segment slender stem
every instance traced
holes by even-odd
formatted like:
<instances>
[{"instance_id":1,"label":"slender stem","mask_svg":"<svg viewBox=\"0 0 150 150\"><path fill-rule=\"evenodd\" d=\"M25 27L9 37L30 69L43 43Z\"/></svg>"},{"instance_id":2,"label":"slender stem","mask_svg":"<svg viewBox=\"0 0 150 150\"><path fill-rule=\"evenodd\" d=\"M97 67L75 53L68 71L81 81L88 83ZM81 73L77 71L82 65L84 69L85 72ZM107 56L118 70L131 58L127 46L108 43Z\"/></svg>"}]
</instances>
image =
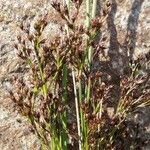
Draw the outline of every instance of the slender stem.
<instances>
[{"instance_id":1,"label":"slender stem","mask_svg":"<svg viewBox=\"0 0 150 150\"><path fill-rule=\"evenodd\" d=\"M92 10L91 17L94 18L95 18L96 14L97 4L97 0L93 0L92 6ZM93 51L91 45L88 50L88 55L89 67L91 67L92 57ZM87 9L87 12L91 11L90 10L89 6L90 8L90 3ZM89 22L90 22L90 20L86 21ZM86 0L88 1L90 0ZM88 5L88 2L87 3Z\"/></svg>"},{"instance_id":2,"label":"slender stem","mask_svg":"<svg viewBox=\"0 0 150 150\"><path fill-rule=\"evenodd\" d=\"M97 0L93 0L92 11L92 17L93 19L96 15L96 10L97 4Z\"/></svg>"},{"instance_id":3,"label":"slender stem","mask_svg":"<svg viewBox=\"0 0 150 150\"><path fill-rule=\"evenodd\" d=\"M62 137L62 141L63 149L66 150L67 148L67 139L68 141L67 135L65 131L67 128L67 114L66 109L61 115L63 128ZM63 99L65 105L67 102L67 81L68 83L67 76L68 72L66 64L64 64L63 69L63 78L62 85L64 89L62 90L64 90L63 95Z\"/></svg>"},{"instance_id":4,"label":"slender stem","mask_svg":"<svg viewBox=\"0 0 150 150\"><path fill-rule=\"evenodd\" d=\"M45 82L45 75L44 75L41 61L39 55L40 44L39 43L39 37L37 37L35 42L34 49L37 60L40 73L40 76L43 83L44 83L42 87L43 93L46 97L47 94L47 84Z\"/></svg>"},{"instance_id":5,"label":"slender stem","mask_svg":"<svg viewBox=\"0 0 150 150\"><path fill-rule=\"evenodd\" d=\"M91 87L91 79L89 77L88 82L87 88L86 91L87 89L87 94L86 99L87 97L87 101L88 103L90 99Z\"/></svg>"},{"instance_id":6,"label":"slender stem","mask_svg":"<svg viewBox=\"0 0 150 150\"><path fill-rule=\"evenodd\" d=\"M79 111L79 107L77 95L76 87L75 74L72 68L72 75L74 88L75 102L76 110L77 124L78 132L78 136L81 137L80 123ZM81 143L81 139L79 139L79 150L83 149L82 148Z\"/></svg>"},{"instance_id":7,"label":"slender stem","mask_svg":"<svg viewBox=\"0 0 150 150\"><path fill-rule=\"evenodd\" d=\"M84 118L84 114L82 108L80 107L79 111L80 109L80 119L81 129L82 137L81 135L81 140L82 142L84 137L83 134L84 136L83 132L85 127ZM82 87L81 78L82 70L82 66L79 71L79 105L83 104L82 103ZM83 146L83 143L82 144Z\"/></svg>"},{"instance_id":8,"label":"slender stem","mask_svg":"<svg viewBox=\"0 0 150 150\"><path fill-rule=\"evenodd\" d=\"M86 0L86 25L88 29L90 25L90 0Z\"/></svg>"}]
</instances>

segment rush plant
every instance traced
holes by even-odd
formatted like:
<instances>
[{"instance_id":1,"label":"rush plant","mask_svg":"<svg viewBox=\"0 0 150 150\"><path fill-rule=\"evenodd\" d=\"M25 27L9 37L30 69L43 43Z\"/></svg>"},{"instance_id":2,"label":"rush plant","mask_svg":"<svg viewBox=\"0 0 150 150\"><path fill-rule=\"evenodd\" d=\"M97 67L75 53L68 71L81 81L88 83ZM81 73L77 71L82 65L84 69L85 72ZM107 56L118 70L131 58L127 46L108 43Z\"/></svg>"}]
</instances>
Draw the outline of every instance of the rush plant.
<instances>
[{"instance_id":1,"label":"rush plant","mask_svg":"<svg viewBox=\"0 0 150 150\"><path fill-rule=\"evenodd\" d=\"M150 96L146 88L145 83L149 80L149 76L138 76L122 77L120 87L121 94L119 102L117 106L117 111L111 115L108 113L108 105L110 97L109 93L113 86L104 82L102 78L108 74L99 70L93 71L94 60L107 48L101 43L105 43L107 37L100 37L101 42L97 44L95 41L97 34L101 32L102 26L105 26L108 12L111 5L107 3L103 15L99 16L96 16L96 12L97 0L86 0L86 4L85 25L78 24L76 20L77 20L83 0L67 0L62 4L53 1L52 6L66 23L61 27L62 35L57 37L51 41L45 39L41 39L41 35L48 23L47 16L40 18L34 25L35 32L31 33L29 29L31 27L23 24L20 27L21 31L17 38L18 42L14 46L18 53L18 56L27 64L28 78L26 80L14 77L13 82L15 89L9 92L9 96L16 105L19 112L28 118L41 143L41 148L51 150L62 150L77 149L81 150L100 149L121 149L125 147L124 142L118 142L118 140L125 141L127 138L129 142L134 137L129 133L131 129L127 127L128 121L127 116L139 107L144 107L150 105ZM74 14L71 8L74 8Z\"/></svg>"}]
</instances>

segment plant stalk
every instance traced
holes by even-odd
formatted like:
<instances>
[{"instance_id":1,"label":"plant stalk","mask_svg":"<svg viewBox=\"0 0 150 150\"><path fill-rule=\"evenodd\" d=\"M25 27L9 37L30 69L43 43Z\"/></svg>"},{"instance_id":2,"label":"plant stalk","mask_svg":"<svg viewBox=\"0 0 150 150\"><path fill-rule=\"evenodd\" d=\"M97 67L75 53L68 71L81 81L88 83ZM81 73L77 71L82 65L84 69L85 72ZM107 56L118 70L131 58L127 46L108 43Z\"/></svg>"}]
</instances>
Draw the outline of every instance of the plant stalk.
<instances>
[{"instance_id":1,"label":"plant stalk","mask_svg":"<svg viewBox=\"0 0 150 150\"><path fill-rule=\"evenodd\" d=\"M97 0L93 0L92 11L92 18L95 18L96 14L97 4Z\"/></svg>"},{"instance_id":2,"label":"plant stalk","mask_svg":"<svg viewBox=\"0 0 150 150\"><path fill-rule=\"evenodd\" d=\"M77 122L78 134L78 135L81 139L81 134L80 125L80 119L79 115L80 117L79 112L79 107L77 95L76 87L75 74L72 68L72 75L74 88L75 102L76 112ZM81 141L81 140L80 138L79 140L79 150L82 150Z\"/></svg>"}]
</instances>

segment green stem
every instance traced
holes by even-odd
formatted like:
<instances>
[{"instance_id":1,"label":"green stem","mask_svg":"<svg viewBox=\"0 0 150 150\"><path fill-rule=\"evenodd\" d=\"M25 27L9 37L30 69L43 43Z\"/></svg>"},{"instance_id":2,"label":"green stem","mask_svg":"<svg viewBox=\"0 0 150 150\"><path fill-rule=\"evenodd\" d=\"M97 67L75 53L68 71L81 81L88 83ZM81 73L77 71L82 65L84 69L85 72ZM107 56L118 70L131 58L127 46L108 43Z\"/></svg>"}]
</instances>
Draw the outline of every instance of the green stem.
<instances>
[{"instance_id":1,"label":"green stem","mask_svg":"<svg viewBox=\"0 0 150 150\"><path fill-rule=\"evenodd\" d=\"M91 87L91 79L89 77L88 81L87 90L86 89L87 93L86 96L87 94L86 98L88 103L90 100Z\"/></svg>"},{"instance_id":2,"label":"green stem","mask_svg":"<svg viewBox=\"0 0 150 150\"><path fill-rule=\"evenodd\" d=\"M47 86L45 82L45 76L43 72L42 64L39 56L39 51L40 47L38 38L40 37L37 37L35 41L35 43L34 48L37 60L40 73L40 76L43 83L44 83L42 87L43 93L46 97L47 94Z\"/></svg>"},{"instance_id":3,"label":"green stem","mask_svg":"<svg viewBox=\"0 0 150 150\"><path fill-rule=\"evenodd\" d=\"M62 142L63 150L67 150L67 146L68 138L66 133L67 127L67 114L66 109L61 116L62 120L63 127L62 130L63 130L62 133ZM68 79L67 81L68 70L66 64L64 64L63 69L63 78L62 85L64 89L63 96L64 106L67 102L67 85Z\"/></svg>"}]
</instances>

